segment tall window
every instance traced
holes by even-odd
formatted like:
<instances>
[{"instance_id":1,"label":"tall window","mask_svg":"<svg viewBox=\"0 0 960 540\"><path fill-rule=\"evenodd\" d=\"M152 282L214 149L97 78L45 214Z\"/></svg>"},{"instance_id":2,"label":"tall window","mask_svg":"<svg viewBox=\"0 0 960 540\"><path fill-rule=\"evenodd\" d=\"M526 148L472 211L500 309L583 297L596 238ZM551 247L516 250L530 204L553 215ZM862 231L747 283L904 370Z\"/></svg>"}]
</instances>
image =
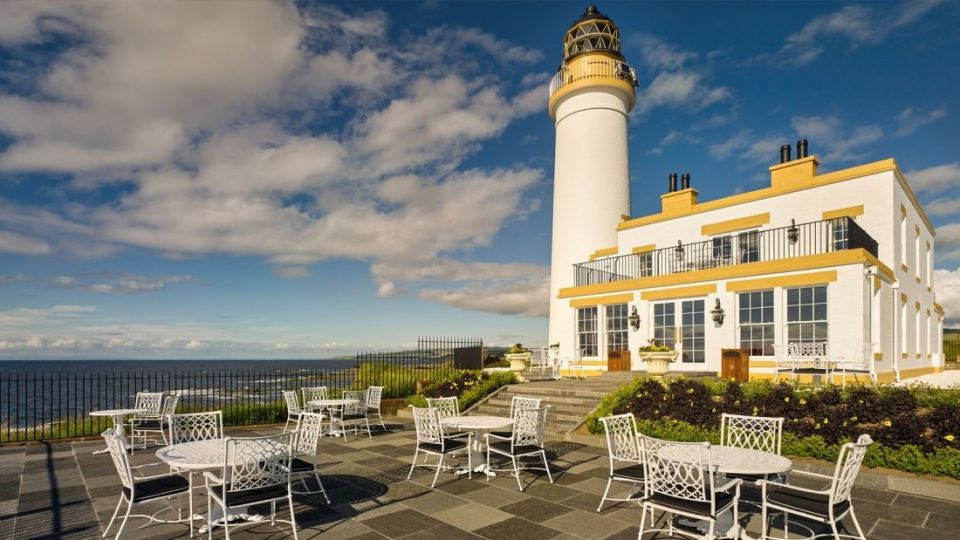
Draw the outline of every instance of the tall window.
<instances>
[{"instance_id":1,"label":"tall window","mask_svg":"<svg viewBox=\"0 0 960 540\"><path fill-rule=\"evenodd\" d=\"M723 237L712 238L712 244L713 258L716 260L728 260L732 258L732 240L730 236L723 236Z\"/></svg>"},{"instance_id":2,"label":"tall window","mask_svg":"<svg viewBox=\"0 0 960 540\"><path fill-rule=\"evenodd\" d=\"M904 356L908 353L908 344L907 340L908 332L907 309L907 301L905 297L901 297L900 314L900 343L901 355Z\"/></svg>"},{"instance_id":3,"label":"tall window","mask_svg":"<svg viewBox=\"0 0 960 540\"><path fill-rule=\"evenodd\" d=\"M738 234L738 254L739 262L743 263L759 261L759 231L750 231Z\"/></svg>"},{"instance_id":4,"label":"tall window","mask_svg":"<svg viewBox=\"0 0 960 540\"><path fill-rule=\"evenodd\" d=\"M607 352L620 351L628 349L627 337L628 327L628 322L627 303L620 304L611 304L605 306L605 316L606 338Z\"/></svg>"},{"instance_id":5,"label":"tall window","mask_svg":"<svg viewBox=\"0 0 960 540\"><path fill-rule=\"evenodd\" d=\"M772 290L743 293L738 294L739 315L740 347L753 356L772 356L774 352L775 337L774 332L774 296Z\"/></svg>"},{"instance_id":6,"label":"tall window","mask_svg":"<svg viewBox=\"0 0 960 540\"><path fill-rule=\"evenodd\" d=\"M902 265L906 266L908 258L907 255L907 233L906 212L905 208L901 204L900 227L900 261Z\"/></svg>"},{"instance_id":7,"label":"tall window","mask_svg":"<svg viewBox=\"0 0 960 540\"><path fill-rule=\"evenodd\" d=\"M653 333L654 344L673 347L676 340L675 302L662 303L654 304Z\"/></svg>"},{"instance_id":8,"label":"tall window","mask_svg":"<svg viewBox=\"0 0 960 540\"><path fill-rule=\"evenodd\" d=\"M921 311L918 303L916 307L915 320L915 352L916 356L920 356L922 351L921 348L922 341L921 316Z\"/></svg>"},{"instance_id":9,"label":"tall window","mask_svg":"<svg viewBox=\"0 0 960 540\"><path fill-rule=\"evenodd\" d=\"M682 321L682 363L705 363L704 299L681 301Z\"/></svg>"},{"instance_id":10,"label":"tall window","mask_svg":"<svg viewBox=\"0 0 960 540\"><path fill-rule=\"evenodd\" d=\"M921 247L920 230L918 225L915 229L915 244L914 248L915 254L915 274L918 278L922 276L921 267L921 259L922 255L921 251Z\"/></svg>"},{"instance_id":11,"label":"tall window","mask_svg":"<svg viewBox=\"0 0 960 540\"><path fill-rule=\"evenodd\" d=\"M834 219L831 222L833 250L836 251L849 249L849 223L848 218L844 217L840 218Z\"/></svg>"},{"instance_id":12,"label":"tall window","mask_svg":"<svg viewBox=\"0 0 960 540\"><path fill-rule=\"evenodd\" d=\"M926 271L927 287L933 287L932 271L933 273L932 252L930 242L926 242Z\"/></svg>"},{"instance_id":13,"label":"tall window","mask_svg":"<svg viewBox=\"0 0 960 540\"><path fill-rule=\"evenodd\" d=\"M828 339L827 304L827 285L816 286L787 289L787 331L788 343L825 343Z\"/></svg>"},{"instance_id":14,"label":"tall window","mask_svg":"<svg viewBox=\"0 0 960 540\"><path fill-rule=\"evenodd\" d=\"M926 350L928 355L932 355L933 351L933 328L931 322L931 314L929 309L926 314Z\"/></svg>"},{"instance_id":15,"label":"tall window","mask_svg":"<svg viewBox=\"0 0 960 540\"><path fill-rule=\"evenodd\" d=\"M577 331L578 347L583 357L593 357L597 356L598 341L597 330L597 307L578 308L577 312Z\"/></svg>"},{"instance_id":16,"label":"tall window","mask_svg":"<svg viewBox=\"0 0 960 540\"><path fill-rule=\"evenodd\" d=\"M640 277L653 276L653 252L650 251L642 253L638 254L639 266L639 273Z\"/></svg>"}]
</instances>

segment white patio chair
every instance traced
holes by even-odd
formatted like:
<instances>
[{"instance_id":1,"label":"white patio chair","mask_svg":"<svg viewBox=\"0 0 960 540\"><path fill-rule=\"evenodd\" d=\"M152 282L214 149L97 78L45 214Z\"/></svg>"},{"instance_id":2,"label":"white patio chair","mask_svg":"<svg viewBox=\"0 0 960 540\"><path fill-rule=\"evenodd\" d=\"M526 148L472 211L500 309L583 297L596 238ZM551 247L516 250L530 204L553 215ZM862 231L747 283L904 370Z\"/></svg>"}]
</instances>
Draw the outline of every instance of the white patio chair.
<instances>
[{"instance_id":1,"label":"white patio chair","mask_svg":"<svg viewBox=\"0 0 960 540\"><path fill-rule=\"evenodd\" d=\"M828 357L828 344L825 342L805 342L801 343L787 343L787 361L793 365L792 374L794 382L799 374L826 375L829 381L831 373L831 363Z\"/></svg>"},{"instance_id":2,"label":"white patio chair","mask_svg":"<svg viewBox=\"0 0 960 540\"><path fill-rule=\"evenodd\" d=\"M850 373L854 375L855 381L859 382L859 375L864 373L875 387L877 384L877 378L873 354L879 344L873 343L861 345L854 359L835 359L836 370L841 372L842 377L841 382L842 387L845 387L846 374Z\"/></svg>"},{"instance_id":3,"label":"white patio chair","mask_svg":"<svg viewBox=\"0 0 960 540\"><path fill-rule=\"evenodd\" d=\"M428 407L437 411L438 417L441 421L447 418L455 418L460 416L458 397L442 397L440 398L427 398ZM453 427L446 427L443 431L450 432L458 432L460 429Z\"/></svg>"},{"instance_id":4,"label":"white patio chair","mask_svg":"<svg viewBox=\"0 0 960 540\"><path fill-rule=\"evenodd\" d=\"M153 463L132 468L126 448L127 444L122 433L116 432L112 429L108 429L102 434L108 450L121 481L121 495L115 510L102 536L107 537L123 503L127 503L127 509L115 537L119 540L129 517L146 518L150 520L145 526L153 522L171 522L156 519L156 513L150 515L142 514L131 514L133 507L139 503L156 500L162 497L169 498L182 493L188 493L190 514L188 519L191 536L193 532L192 517L193 513L192 496L188 480L172 472L157 475L143 476L135 476L134 470L157 464ZM177 507L178 522L182 522L181 508Z\"/></svg>"},{"instance_id":5,"label":"white patio chair","mask_svg":"<svg viewBox=\"0 0 960 540\"><path fill-rule=\"evenodd\" d=\"M381 406L382 394L385 387L379 386L370 386L367 390L367 394L366 401L368 418L375 414L376 416L376 420L380 423L381 427L384 431L388 431L382 419Z\"/></svg>"},{"instance_id":6,"label":"white patio chair","mask_svg":"<svg viewBox=\"0 0 960 540\"><path fill-rule=\"evenodd\" d=\"M865 536L853 510L851 492L868 447L873 442L869 435L864 434L859 437L856 443L846 443L840 450L833 477L795 469L793 473L832 481L830 486L823 490L814 490L766 480L756 481L762 488L762 538L767 538L768 526L768 516L771 510L784 513L785 536L789 528L789 515L794 514L831 526L834 537L839 539L838 524L849 513L860 539L865 540Z\"/></svg>"},{"instance_id":7,"label":"white patio chair","mask_svg":"<svg viewBox=\"0 0 960 540\"><path fill-rule=\"evenodd\" d=\"M553 481L543 444L548 406L535 409L520 409L515 412L512 436L506 438L490 434L486 434L486 464L488 470L497 471L501 470L490 467L490 461L491 453L509 457L513 466L512 470L515 475L520 491L525 489L520 477L518 459L525 457L539 455L543 462L543 468L526 466L522 469L537 470L542 470L546 472L552 485ZM490 476L486 475L489 483Z\"/></svg>"},{"instance_id":8,"label":"white patio chair","mask_svg":"<svg viewBox=\"0 0 960 540\"><path fill-rule=\"evenodd\" d=\"M308 402L316 400L324 400L328 398L327 386L319 386L317 387L302 387L301 391L303 402L302 410L312 412L321 410L323 408L310 406Z\"/></svg>"},{"instance_id":9,"label":"white patio chair","mask_svg":"<svg viewBox=\"0 0 960 540\"><path fill-rule=\"evenodd\" d=\"M600 512L605 501L609 500L618 501L636 501L642 499L642 496L621 498L607 497L613 481L630 484L633 489L645 482L644 469L635 418L632 412L605 417L600 419L604 427L608 450L609 464L609 472L607 484L597 510Z\"/></svg>"},{"instance_id":10,"label":"white patio chair","mask_svg":"<svg viewBox=\"0 0 960 540\"><path fill-rule=\"evenodd\" d=\"M134 408L144 410L145 412L134 414L129 423L131 436L130 440L131 446L131 451L136 445L136 438L137 426L144 423L151 423L160 419L162 406L164 398L163 392L138 392L136 395ZM144 438L141 444L141 448L146 448L146 442Z\"/></svg>"},{"instance_id":11,"label":"white patio chair","mask_svg":"<svg viewBox=\"0 0 960 540\"><path fill-rule=\"evenodd\" d=\"M317 470L316 456L317 452L317 443L321 434L324 416L320 413L304 412L301 416L297 428L294 433L293 446L293 456L290 463L291 474L299 477L304 490L296 493L306 494L322 493L327 503L330 504L330 500L319 476ZM305 481L311 474L316 481L318 489L312 491Z\"/></svg>"},{"instance_id":12,"label":"white patio chair","mask_svg":"<svg viewBox=\"0 0 960 540\"><path fill-rule=\"evenodd\" d=\"M171 445L189 442L223 438L223 424L222 411L181 414L174 414L170 416L170 435L168 440Z\"/></svg>"},{"instance_id":13,"label":"white patio chair","mask_svg":"<svg viewBox=\"0 0 960 540\"><path fill-rule=\"evenodd\" d=\"M347 427L351 427L356 435L360 425L364 425L369 438L372 438L367 411L366 398L367 392L360 390L343 391L342 398L355 401L339 407L331 409L331 422L332 426L337 426L344 436L345 441Z\"/></svg>"},{"instance_id":14,"label":"white patio chair","mask_svg":"<svg viewBox=\"0 0 960 540\"><path fill-rule=\"evenodd\" d=\"M414 420L417 439L416 449L408 476L409 481L417 464L417 458L421 452L425 453L423 467L433 467L437 469L431 484L431 489L435 486L440 470L444 468L444 459L448 456L466 452L468 459L468 477L472 478L473 465L471 448L473 441L473 434L468 432L452 435L445 434L441 426L437 409L411 406ZM439 462L435 465L426 464L426 460L429 455L439 456Z\"/></svg>"},{"instance_id":15,"label":"white patio chair","mask_svg":"<svg viewBox=\"0 0 960 540\"><path fill-rule=\"evenodd\" d=\"M143 420L137 423L132 426L132 440L140 438L142 442L142 447L146 448L147 438L148 434L159 434L163 442L163 446L169 444L167 436L170 422L170 416L174 414L179 400L179 394L172 394L165 397L158 418L154 420ZM153 442L157 442L155 438Z\"/></svg>"},{"instance_id":16,"label":"white patio chair","mask_svg":"<svg viewBox=\"0 0 960 540\"><path fill-rule=\"evenodd\" d=\"M509 410L509 417L516 422L516 412L525 409L537 409L541 407L542 400L543 399L525 396L512 396L511 403ZM492 431L490 433L502 438L508 438L512 435L512 431Z\"/></svg>"},{"instance_id":17,"label":"white patio chair","mask_svg":"<svg viewBox=\"0 0 960 540\"><path fill-rule=\"evenodd\" d=\"M287 409L287 418L283 430L284 433L288 431L291 421L295 427L303 410L298 401L297 393L294 391L290 391L284 390L282 393Z\"/></svg>"},{"instance_id":18,"label":"white patio chair","mask_svg":"<svg viewBox=\"0 0 960 540\"><path fill-rule=\"evenodd\" d=\"M289 522L293 530L293 537L297 539L297 529L292 498L290 462L292 433L283 433L273 436L242 438L226 438L224 443L226 459L221 473L204 472L208 506L207 519L208 534L212 536L212 529L216 526L224 527L227 538L230 538L229 528L241 526L226 519L218 523L213 522L211 509L216 505L220 507L223 516L229 516L232 510L246 508L253 505L270 503L271 524L276 525L276 515L276 502L286 500L289 506L290 518Z\"/></svg>"},{"instance_id":19,"label":"white patio chair","mask_svg":"<svg viewBox=\"0 0 960 540\"><path fill-rule=\"evenodd\" d=\"M711 540L717 537L715 530L719 515L728 511L733 513L734 532L730 537L738 539L740 530L738 510L741 480L733 479L721 486L716 486L716 468L711 464L710 443L688 443L667 441L639 435L643 460L645 464L645 494L641 504L652 516L654 510L660 510L674 516L681 516L708 522L708 529L703 538ZM638 538L643 538L648 512L642 512ZM672 537L674 533L673 519L669 518L669 532Z\"/></svg>"},{"instance_id":20,"label":"white patio chair","mask_svg":"<svg viewBox=\"0 0 960 540\"><path fill-rule=\"evenodd\" d=\"M750 416L721 413L721 445L725 446L750 449L780 455L781 449L783 417L770 417Z\"/></svg>"}]
</instances>

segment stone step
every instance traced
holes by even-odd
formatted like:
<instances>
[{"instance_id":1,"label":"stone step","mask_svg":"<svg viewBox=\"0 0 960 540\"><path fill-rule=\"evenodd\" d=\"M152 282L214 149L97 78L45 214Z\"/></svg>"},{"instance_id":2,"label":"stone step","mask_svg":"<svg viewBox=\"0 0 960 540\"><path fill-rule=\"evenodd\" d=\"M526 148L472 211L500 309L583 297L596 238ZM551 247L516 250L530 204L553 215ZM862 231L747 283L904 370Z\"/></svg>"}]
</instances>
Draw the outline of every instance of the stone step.
<instances>
[{"instance_id":1,"label":"stone step","mask_svg":"<svg viewBox=\"0 0 960 540\"><path fill-rule=\"evenodd\" d=\"M597 399L593 397L574 397L563 395L554 396L542 394L526 396L548 400L552 404L564 404L574 406L591 406L597 402ZM502 405L509 407L514 395L509 395L503 396L502 393L490 399L487 403ZM524 394L514 394L521 397Z\"/></svg>"}]
</instances>

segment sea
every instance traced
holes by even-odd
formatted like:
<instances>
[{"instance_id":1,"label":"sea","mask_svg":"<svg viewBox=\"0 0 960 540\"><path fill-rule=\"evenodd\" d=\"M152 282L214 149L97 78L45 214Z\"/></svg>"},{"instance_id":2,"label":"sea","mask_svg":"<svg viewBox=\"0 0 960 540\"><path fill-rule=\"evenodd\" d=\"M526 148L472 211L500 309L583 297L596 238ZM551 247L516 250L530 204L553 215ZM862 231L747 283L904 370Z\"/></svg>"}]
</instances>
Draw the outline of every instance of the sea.
<instances>
[{"instance_id":1,"label":"sea","mask_svg":"<svg viewBox=\"0 0 960 540\"><path fill-rule=\"evenodd\" d=\"M180 410L207 410L252 407L282 400L281 390L296 390L303 386L327 386L331 388L350 388L355 378L356 359L351 358L308 360L295 359L279 360L23 360L0 361L0 441L11 430L33 430L68 420L74 421L87 417L90 411L132 407L138 391L160 391L180 394Z\"/></svg>"}]
</instances>

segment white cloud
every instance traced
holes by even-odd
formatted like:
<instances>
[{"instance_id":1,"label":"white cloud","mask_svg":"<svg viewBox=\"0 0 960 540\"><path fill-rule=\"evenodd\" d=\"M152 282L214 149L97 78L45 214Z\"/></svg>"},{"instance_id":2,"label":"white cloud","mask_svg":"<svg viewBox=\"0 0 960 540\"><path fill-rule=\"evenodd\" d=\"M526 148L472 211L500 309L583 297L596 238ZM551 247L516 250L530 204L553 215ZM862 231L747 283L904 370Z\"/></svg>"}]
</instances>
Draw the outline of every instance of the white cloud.
<instances>
[{"instance_id":1,"label":"white cloud","mask_svg":"<svg viewBox=\"0 0 960 540\"><path fill-rule=\"evenodd\" d=\"M771 63L778 66L800 66L810 63L819 57L826 48L825 40L832 37L844 39L851 48L878 44L885 40L893 31L911 24L942 3L944 0L925 0L923 1L904 1L889 13L883 13L874 6L849 5L831 13L814 17L800 30L788 35L782 48L776 54L764 56Z\"/></svg>"},{"instance_id":2,"label":"white cloud","mask_svg":"<svg viewBox=\"0 0 960 540\"><path fill-rule=\"evenodd\" d=\"M923 205L927 213L932 216L945 216L957 214L960 214L960 197L954 198L944 198L936 199Z\"/></svg>"},{"instance_id":3,"label":"white cloud","mask_svg":"<svg viewBox=\"0 0 960 540\"><path fill-rule=\"evenodd\" d=\"M696 59L698 55L691 51L684 50L651 34L640 33L631 39L631 45L636 44L639 48L639 60L652 68L657 69L677 70L689 62Z\"/></svg>"},{"instance_id":4,"label":"white cloud","mask_svg":"<svg viewBox=\"0 0 960 540\"><path fill-rule=\"evenodd\" d=\"M934 271L934 285L937 302L944 308L945 314L945 322L950 325L960 324L960 268L953 270L938 269Z\"/></svg>"},{"instance_id":5,"label":"white cloud","mask_svg":"<svg viewBox=\"0 0 960 540\"><path fill-rule=\"evenodd\" d=\"M947 115L947 110L945 104L934 109L928 110L924 110L914 107L909 107L900 112L895 118L899 126L898 134L903 135L908 135L920 128L941 119Z\"/></svg>"},{"instance_id":6,"label":"white cloud","mask_svg":"<svg viewBox=\"0 0 960 540\"><path fill-rule=\"evenodd\" d=\"M798 137L807 138L818 148L825 149L820 160L824 162L847 162L862 159L866 154L866 146L880 139L883 135L882 129L878 126L870 125L854 127L852 131L844 128L840 118L833 116L794 116L790 122Z\"/></svg>"},{"instance_id":7,"label":"white cloud","mask_svg":"<svg viewBox=\"0 0 960 540\"><path fill-rule=\"evenodd\" d=\"M310 276L310 270L303 266L279 266L273 268L274 274L285 279L298 279L305 278Z\"/></svg>"},{"instance_id":8,"label":"white cloud","mask_svg":"<svg viewBox=\"0 0 960 540\"><path fill-rule=\"evenodd\" d=\"M638 93L636 109L641 113L661 106L689 106L697 109L705 107L730 97L730 90L724 87L710 88L704 84L705 74L689 71L679 71L677 72L660 72L649 85Z\"/></svg>"},{"instance_id":9,"label":"white cloud","mask_svg":"<svg viewBox=\"0 0 960 540\"><path fill-rule=\"evenodd\" d=\"M49 244L43 240L22 235L17 233L6 231L0 231L0 252L6 252L27 255L45 255L50 253L51 249Z\"/></svg>"},{"instance_id":10,"label":"white cloud","mask_svg":"<svg viewBox=\"0 0 960 540\"><path fill-rule=\"evenodd\" d=\"M165 289L168 284L184 283L196 281L191 275L178 275L154 277L127 274L117 275L108 274L104 276L84 276L79 278L74 276L58 276L50 281L54 286L103 294L111 294L115 293L128 294L157 291Z\"/></svg>"},{"instance_id":11,"label":"white cloud","mask_svg":"<svg viewBox=\"0 0 960 540\"><path fill-rule=\"evenodd\" d=\"M547 317L549 309L549 278L536 281L527 279L517 283L491 286L471 285L454 289L439 289L427 288L420 291L420 298L438 301L462 308L509 315L519 315L533 317Z\"/></svg>"},{"instance_id":12,"label":"white cloud","mask_svg":"<svg viewBox=\"0 0 960 540\"><path fill-rule=\"evenodd\" d=\"M30 308L22 307L0 312L0 326L20 326L45 322L54 319L59 319L80 316L83 314L92 312L96 310L95 306L83 305L55 305L48 308Z\"/></svg>"},{"instance_id":13,"label":"white cloud","mask_svg":"<svg viewBox=\"0 0 960 540\"><path fill-rule=\"evenodd\" d=\"M934 193L952 187L960 186L960 162L953 162L951 163L933 166L922 169L918 169L907 171L905 175L908 181L914 190L919 193Z\"/></svg>"}]
</instances>

